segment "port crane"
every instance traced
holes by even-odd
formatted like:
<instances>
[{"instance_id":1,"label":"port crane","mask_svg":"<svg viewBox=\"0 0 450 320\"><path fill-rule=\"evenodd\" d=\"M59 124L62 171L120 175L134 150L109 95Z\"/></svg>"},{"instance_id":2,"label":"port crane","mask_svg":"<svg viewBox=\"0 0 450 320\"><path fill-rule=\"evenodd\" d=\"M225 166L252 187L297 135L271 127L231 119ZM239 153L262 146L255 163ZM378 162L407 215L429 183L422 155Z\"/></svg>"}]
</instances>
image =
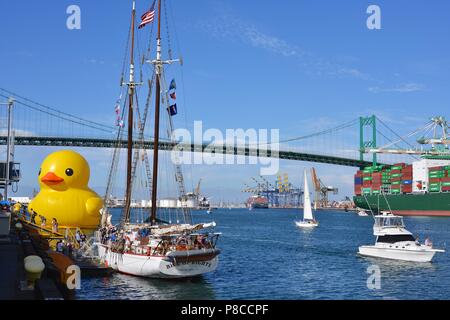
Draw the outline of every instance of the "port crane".
<instances>
[{"instance_id":1,"label":"port crane","mask_svg":"<svg viewBox=\"0 0 450 320\"><path fill-rule=\"evenodd\" d=\"M430 121L424 126L400 138L399 139L381 147L375 148L366 148L364 151L368 153L403 154L408 155L417 155L427 157L446 156L450 156L450 152L449 125L444 116L437 116L430 119ZM390 146L397 145L402 142L406 142L412 148L406 149L394 149ZM420 135L420 137L416 139L418 145L414 148L407 141L409 138ZM423 145L431 145L431 149L424 149Z\"/></svg>"},{"instance_id":2,"label":"port crane","mask_svg":"<svg viewBox=\"0 0 450 320\"><path fill-rule=\"evenodd\" d=\"M338 188L330 186L325 186L321 180L317 176L315 168L311 168L311 174L315 193L314 204L315 209L316 208L325 207L329 206L328 195L331 191L334 194L338 194Z\"/></svg>"},{"instance_id":3,"label":"port crane","mask_svg":"<svg viewBox=\"0 0 450 320\"><path fill-rule=\"evenodd\" d=\"M285 178L282 182L280 189L278 183L281 177L279 177L275 184L271 183L266 179L262 176L250 178L257 184L251 188L248 184L244 183L244 188L242 192L266 197L268 199L270 207L299 207L301 203L301 197L303 193L302 189L294 187L291 183L288 182L288 175L284 174Z\"/></svg>"}]
</instances>

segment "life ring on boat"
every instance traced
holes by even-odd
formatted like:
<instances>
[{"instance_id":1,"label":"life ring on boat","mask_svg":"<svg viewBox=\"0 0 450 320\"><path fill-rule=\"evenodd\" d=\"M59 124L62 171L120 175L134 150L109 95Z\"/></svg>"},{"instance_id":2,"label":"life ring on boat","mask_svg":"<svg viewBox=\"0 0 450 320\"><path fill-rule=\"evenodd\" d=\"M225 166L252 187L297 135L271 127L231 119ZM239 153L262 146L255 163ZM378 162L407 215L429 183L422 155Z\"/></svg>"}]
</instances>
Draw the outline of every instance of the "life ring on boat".
<instances>
[{"instance_id":1,"label":"life ring on boat","mask_svg":"<svg viewBox=\"0 0 450 320\"><path fill-rule=\"evenodd\" d=\"M186 251L187 249L187 245L177 245L176 247L176 251Z\"/></svg>"}]
</instances>

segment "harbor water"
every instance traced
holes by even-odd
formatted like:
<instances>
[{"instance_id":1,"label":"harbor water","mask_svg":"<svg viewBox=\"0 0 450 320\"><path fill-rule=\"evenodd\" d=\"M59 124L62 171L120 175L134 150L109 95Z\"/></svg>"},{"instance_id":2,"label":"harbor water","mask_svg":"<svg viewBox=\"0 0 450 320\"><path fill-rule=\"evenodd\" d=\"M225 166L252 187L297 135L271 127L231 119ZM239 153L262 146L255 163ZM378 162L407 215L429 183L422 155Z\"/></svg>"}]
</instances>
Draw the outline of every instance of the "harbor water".
<instances>
[{"instance_id":1,"label":"harbor water","mask_svg":"<svg viewBox=\"0 0 450 320\"><path fill-rule=\"evenodd\" d=\"M208 222L212 220L217 221L216 231L224 233L218 241L222 252L217 270L200 278L185 280L162 280L141 278L117 273L107 278L83 278L76 299L247 299L434 299L447 299L450 294L450 252L436 255L432 263L412 263L361 257L357 255L358 245L373 244L375 240L372 234L373 219L369 217L359 217L355 213L327 210L314 212L321 225L313 230L299 230L293 222L301 218L301 210L287 209L263 209L250 211L246 209L219 209L210 214L203 211L194 212L194 222ZM436 248L450 249L445 247L450 241L450 219L431 217L405 217L406 227L423 241L429 235ZM372 274L367 271L376 266L381 272L380 289L368 289L368 279Z\"/></svg>"}]
</instances>

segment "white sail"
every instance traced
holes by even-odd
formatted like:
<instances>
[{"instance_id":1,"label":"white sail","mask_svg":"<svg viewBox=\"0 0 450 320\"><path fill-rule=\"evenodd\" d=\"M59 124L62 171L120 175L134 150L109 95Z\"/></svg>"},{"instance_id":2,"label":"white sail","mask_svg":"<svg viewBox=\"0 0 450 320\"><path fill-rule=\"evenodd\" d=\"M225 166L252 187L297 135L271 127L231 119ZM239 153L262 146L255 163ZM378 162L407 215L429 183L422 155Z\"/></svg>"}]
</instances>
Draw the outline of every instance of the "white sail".
<instances>
[{"instance_id":1,"label":"white sail","mask_svg":"<svg viewBox=\"0 0 450 320\"><path fill-rule=\"evenodd\" d=\"M313 214L312 213L311 202L308 184L307 179L307 173L305 169L304 171L304 201L303 219L306 220L314 220Z\"/></svg>"}]
</instances>

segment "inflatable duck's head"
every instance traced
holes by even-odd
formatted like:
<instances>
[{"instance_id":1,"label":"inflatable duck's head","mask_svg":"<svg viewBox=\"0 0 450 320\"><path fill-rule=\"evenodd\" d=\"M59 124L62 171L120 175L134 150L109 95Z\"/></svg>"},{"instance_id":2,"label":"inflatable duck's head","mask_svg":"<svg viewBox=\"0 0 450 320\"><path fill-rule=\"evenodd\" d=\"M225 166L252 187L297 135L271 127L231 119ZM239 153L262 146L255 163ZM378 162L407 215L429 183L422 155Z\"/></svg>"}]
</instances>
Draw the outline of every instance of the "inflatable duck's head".
<instances>
[{"instance_id":1,"label":"inflatable duck's head","mask_svg":"<svg viewBox=\"0 0 450 320\"><path fill-rule=\"evenodd\" d=\"M86 159L76 152L69 150L64 150L55 152L46 157L41 166L38 178L41 189L49 188L58 191L64 191L70 188L78 188L80 189L87 188L90 175L90 169Z\"/></svg>"}]
</instances>

